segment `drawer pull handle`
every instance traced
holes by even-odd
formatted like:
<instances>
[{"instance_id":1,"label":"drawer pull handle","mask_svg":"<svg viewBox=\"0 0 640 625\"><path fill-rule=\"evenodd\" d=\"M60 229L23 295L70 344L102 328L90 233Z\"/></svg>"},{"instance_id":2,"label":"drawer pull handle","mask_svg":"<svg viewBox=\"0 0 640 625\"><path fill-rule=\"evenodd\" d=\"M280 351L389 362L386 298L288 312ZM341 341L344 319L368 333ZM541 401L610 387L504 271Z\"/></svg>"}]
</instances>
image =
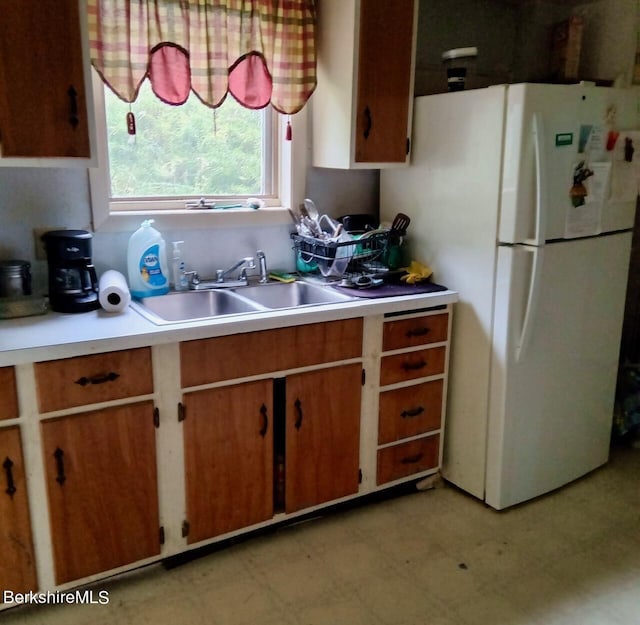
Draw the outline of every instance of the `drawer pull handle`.
<instances>
[{"instance_id":1,"label":"drawer pull handle","mask_svg":"<svg viewBox=\"0 0 640 625\"><path fill-rule=\"evenodd\" d=\"M402 457L401 463L404 464L414 464L418 462L424 457L424 453L420 452L412 456L407 456L403 458Z\"/></svg>"},{"instance_id":2,"label":"drawer pull handle","mask_svg":"<svg viewBox=\"0 0 640 625\"><path fill-rule=\"evenodd\" d=\"M426 327L419 327L410 329L405 333L408 338L425 336L430 332L430 328Z\"/></svg>"},{"instance_id":3,"label":"drawer pull handle","mask_svg":"<svg viewBox=\"0 0 640 625\"><path fill-rule=\"evenodd\" d=\"M415 363L405 362L402 364L402 368L407 371L418 370L424 368L427 364L426 360L421 360Z\"/></svg>"},{"instance_id":4,"label":"drawer pull handle","mask_svg":"<svg viewBox=\"0 0 640 625\"><path fill-rule=\"evenodd\" d=\"M296 420L294 426L298 431L301 427L303 418L303 414L301 401L297 398L294 404L296 412Z\"/></svg>"},{"instance_id":5,"label":"drawer pull handle","mask_svg":"<svg viewBox=\"0 0 640 625\"><path fill-rule=\"evenodd\" d=\"M66 480L64 465L64 452L58 446L53 454L56 462L56 467L57 473L56 480L61 486Z\"/></svg>"},{"instance_id":6,"label":"drawer pull handle","mask_svg":"<svg viewBox=\"0 0 640 625\"><path fill-rule=\"evenodd\" d=\"M7 457L2 465L5 471L6 475L7 487L5 491L8 495L12 498L16 491L13 477L12 468L14 465L13 461L8 457Z\"/></svg>"},{"instance_id":7,"label":"drawer pull handle","mask_svg":"<svg viewBox=\"0 0 640 625\"><path fill-rule=\"evenodd\" d=\"M408 418L415 417L421 414L426 410L423 406L418 406L416 407L411 409L405 410L401 412L401 417L404 418Z\"/></svg>"},{"instance_id":8,"label":"drawer pull handle","mask_svg":"<svg viewBox=\"0 0 640 625\"><path fill-rule=\"evenodd\" d=\"M263 420L263 424L259 432L262 437L265 437L268 429L269 422L268 417L267 408L263 403L260 410Z\"/></svg>"},{"instance_id":9,"label":"drawer pull handle","mask_svg":"<svg viewBox=\"0 0 640 625\"><path fill-rule=\"evenodd\" d=\"M107 373L89 377L84 376L75 381L75 383L81 386L94 385L102 384L108 382L114 381L121 376L117 373L113 372Z\"/></svg>"}]
</instances>

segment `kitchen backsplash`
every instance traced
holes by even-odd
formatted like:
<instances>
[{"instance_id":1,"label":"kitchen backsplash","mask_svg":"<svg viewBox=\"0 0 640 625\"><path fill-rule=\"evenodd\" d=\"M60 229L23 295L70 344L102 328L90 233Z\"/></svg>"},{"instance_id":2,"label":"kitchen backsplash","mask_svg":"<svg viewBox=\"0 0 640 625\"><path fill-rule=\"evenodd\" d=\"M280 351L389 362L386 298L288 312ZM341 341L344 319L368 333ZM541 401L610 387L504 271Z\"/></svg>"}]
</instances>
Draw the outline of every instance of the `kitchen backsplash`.
<instances>
[{"instance_id":1,"label":"kitchen backsplash","mask_svg":"<svg viewBox=\"0 0 640 625\"><path fill-rule=\"evenodd\" d=\"M91 230L91 219L88 175L86 169L20 168L0 168L0 259L23 259L32 262L33 293L44 293L46 289L47 270L46 261L36 261L33 228L74 228ZM289 236L289 224L270 227L172 231L161 229L166 241L185 240L184 257L187 266L199 270L202 274L213 273L215 268L226 267L243 255L254 254L257 249L265 250L269 266L290 270L294 267ZM379 199L379 176L377 170L347 171L310 168L307 174L306 195L313 198L320 211L336 216L348 213L377 212ZM98 274L110 268L125 272L127 243L132 232L96 232L93 241L93 258Z\"/></svg>"}]
</instances>

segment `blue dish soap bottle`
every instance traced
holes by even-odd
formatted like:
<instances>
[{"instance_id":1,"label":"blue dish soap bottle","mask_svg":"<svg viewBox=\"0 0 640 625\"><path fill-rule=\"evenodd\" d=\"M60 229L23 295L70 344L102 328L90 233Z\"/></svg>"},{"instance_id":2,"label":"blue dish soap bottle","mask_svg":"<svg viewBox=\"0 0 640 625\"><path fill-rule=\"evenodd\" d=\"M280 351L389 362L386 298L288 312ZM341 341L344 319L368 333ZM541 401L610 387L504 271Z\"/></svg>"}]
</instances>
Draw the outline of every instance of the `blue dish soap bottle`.
<instances>
[{"instance_id":1,"label":"blue dish soap bottle","mask_svg":"<svg viewBox=\"0 0 640 625\"><path fill-rule=\"evenodd\" d=\"M150 219L142 222L140 228L133 233L129 240L127 258L129 285L132 296L138 298L166 294L169 290L169 284L166 255L166 245L161 233L151 226L154 221Z\"/></svg>"}]
</instances>

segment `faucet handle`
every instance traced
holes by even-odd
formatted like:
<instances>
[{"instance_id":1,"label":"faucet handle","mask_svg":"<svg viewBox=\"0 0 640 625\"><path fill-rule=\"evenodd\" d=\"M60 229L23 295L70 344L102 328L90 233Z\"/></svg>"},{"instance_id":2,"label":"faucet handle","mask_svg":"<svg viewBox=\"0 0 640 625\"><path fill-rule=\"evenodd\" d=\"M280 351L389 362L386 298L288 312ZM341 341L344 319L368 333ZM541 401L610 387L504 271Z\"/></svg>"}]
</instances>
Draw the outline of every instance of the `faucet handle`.
<instances>
[{"instance_id":1,"label":"faucet handle","mask_svg":"<svg viewBox=\"0 0 640 625\"><path fill-rule=\"evenodd\" d=\"M257 250L256 255L258 259L259 263L260 276L259 281L262 285L268 282L268 273L265 253L261 250Z\"/></svg>"},{"instance_id":2,"label":"faucet handle","mask_svg":"<svg viewBox=\"0 0 640 625\"><path fill-rule=\"evenodd\" d=\"M198 285L200 283L200 279L197 271L184 271L183 274L187 279L188 277L188 283L190 287Z\"/></svg>"}]
</instances>

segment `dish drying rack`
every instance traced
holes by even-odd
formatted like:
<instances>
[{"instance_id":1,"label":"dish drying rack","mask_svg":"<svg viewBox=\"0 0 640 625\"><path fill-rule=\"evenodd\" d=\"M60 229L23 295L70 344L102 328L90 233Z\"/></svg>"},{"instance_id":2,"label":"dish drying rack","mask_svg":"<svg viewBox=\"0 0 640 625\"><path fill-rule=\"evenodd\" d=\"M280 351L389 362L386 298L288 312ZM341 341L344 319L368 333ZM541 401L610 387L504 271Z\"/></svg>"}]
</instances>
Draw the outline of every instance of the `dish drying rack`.
<instances>
[{"instance_id":1,"label":"dish drying rack","mask_svg":"<svg viewBox=\"0 0 640 625\"><path fill-rule=\"evenodd\" d=\"M346 241L337 241L327 240L291 233L295 253L310 269L303 273L321 273L326 281L339 281L347 277L388 271L386 266L382 261L389 244L389 230L380 230L364 233L361 237ZM326 275L329 268L334 268L330 275Z\"/></svg>"}]
</instances>

